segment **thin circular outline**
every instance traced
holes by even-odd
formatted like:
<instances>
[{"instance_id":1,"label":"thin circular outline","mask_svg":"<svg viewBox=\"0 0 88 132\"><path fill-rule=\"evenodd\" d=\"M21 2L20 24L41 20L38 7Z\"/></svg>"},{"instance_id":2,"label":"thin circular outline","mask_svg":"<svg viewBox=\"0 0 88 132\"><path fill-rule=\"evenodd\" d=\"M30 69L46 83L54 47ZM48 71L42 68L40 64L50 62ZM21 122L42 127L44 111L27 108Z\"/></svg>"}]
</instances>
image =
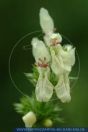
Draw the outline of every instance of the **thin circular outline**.
<instances>
[{"instance_id":1,"label":"thin circular outline","mask_svg":"<svg viewBox=\"0 0 88 132\"><path fill-rule=\"evenodd\" d=\"M15 45L13 47L10 54L9 59L9 64L8 62L9 70L9 75L13 85L21 95L26 96L26 94L24 94L24 92L18 88L18 87L12 77L10 69L11 69L10 63L11 61L12 55L14 50L21 41L30 35L36 33L43 32L40 30L36 30L38 31L34 31L25 35L22 37L21 36L21 40L20 38ZM79 65L78 70L79 68L77 75L77 80L73 86L72 85L72 89L76 84L79 78L80 70L80 61L79 56L77 50L76 51L76 52L78 60ZM61 34L63 38L67 40L69 43L73 45L73 43L65 36ZM54 100L54 99L53 98L53 100ZM56 100L56 99L55 98L55 100ZM52 100L51 99L51 101L52 101Z\"/></svg>"}]
</instances>

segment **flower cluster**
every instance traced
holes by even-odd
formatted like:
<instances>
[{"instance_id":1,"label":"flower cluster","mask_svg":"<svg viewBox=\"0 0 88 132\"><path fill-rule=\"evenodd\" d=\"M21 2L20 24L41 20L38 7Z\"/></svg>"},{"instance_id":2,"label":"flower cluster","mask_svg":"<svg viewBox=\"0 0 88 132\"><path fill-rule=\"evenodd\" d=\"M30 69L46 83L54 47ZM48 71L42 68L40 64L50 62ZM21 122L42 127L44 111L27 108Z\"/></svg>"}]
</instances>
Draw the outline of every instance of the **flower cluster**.
<instances>
[{"instance_id":1,"label":"flower cluster","mask_svg":"<svg viewBox=\"0 0 88 132\"><path fill-rule=\"evenodd\" d=\"M70 86L69 75L71 71L72 67L75 63L75 47L74 49L71 45L67 44L63 46L62 47L61 41L62 43L62 37L59 33L55 33L54 30L55 29L53 20L46 9L42 8L40 10L40 25L44 34L44 41L40 40L37 38L33 38L31 43L32 45L32 49L33 55L35 59L36 63L36 65L39 75L35 90L36 97L39 102L48 102L52 96L53 94L54 89L55 91L57 96L63 103L68 102L71 100L70 91ZM50 76L50 72L52 71L58 79L58 81L56 85L54 86L51 82L49 78Z\"/></svg>"},{"instance_id":2,"label":"flower cluster","mask_svg":"<svg viewBox=\"0 0 88 132\"><path fill-rule=\"evenodd\" d=\"M33 70L36 70L32 73L29 73L25 75L30 78L28 79L35 84L35 92L34 96L30 97L28 96L21 99L20 103L16 103L15 106L17 112L23 114L22 120L24 121L25 125L25 127L35 127L39 125L37 124L43 124L43 126L48 127L52 127L54 123L60 122L61 120L61 118L59 116L59 111L60 111L58 103L60 101L56 102L55 100L54 104L48 100L52 99L51 98L54 92L55 92L56 95L60 100L63 103L69 102L71 99L70 90L70 86L69 75L72 69L72 67L75 63L75 49L72 45L68 44L62 45L62 37L59 33L55 33L55 29L53 20L46 9L42 8L41 7L39 16L40 18L40 25L44 34L43 40L41 40L38 38L32 38L31 45L32 43L32 52L35 59L35 66Z\"/></svg>"}]
</instances>

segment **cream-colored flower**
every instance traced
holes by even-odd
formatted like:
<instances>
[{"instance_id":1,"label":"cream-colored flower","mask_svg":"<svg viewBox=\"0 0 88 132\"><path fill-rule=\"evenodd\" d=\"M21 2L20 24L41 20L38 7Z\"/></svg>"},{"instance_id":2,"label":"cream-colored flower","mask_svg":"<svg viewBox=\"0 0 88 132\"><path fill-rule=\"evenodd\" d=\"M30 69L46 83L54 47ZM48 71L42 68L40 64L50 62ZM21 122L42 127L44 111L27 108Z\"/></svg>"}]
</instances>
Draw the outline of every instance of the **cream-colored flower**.
<instances>
[{"instance_id":1,"label":"cream-colored flower","mask_svg":"<svg viewBox=\"0 0 88 132\"><path fill-rule=\"evenodd\" d=\"M57 49L58 51L57 55L59 59L59 57L61 57L63 62L63 68L68 71L70 72L72 67L75 63L75 48L74 48L70 45L65 45L64 47L60 45L60 47L59 45Z\"/></svg>"},{"instance_id":2,"label":"cream-colored flower","mask_svg":"<svg viewBox=\"0 0 88 132\"><path fill-rule=\"evenodd\" d=\"M55 27L54 29L54 24L53 20L46 9L42 8L40 10L40 25L42 29L45 34L44 38L45 42L48 46L53 45L55 45L62 42L62 38L60 34L58 33L54 33Z\"/></svg>"},{"instance_id":3,"label":"cream-colored flower","mask_svg":"<svg viewBox=\"0 0 88 132\"><path fill-rule=\"evenodd\" d=\"M52 97L53 91L53 86L49 80L49 75L50 71L49 64L51 60L51 58L49 52L44 43L36 38L33 38L32 43L32 48L34 57L36 61L37 68L39 73L39 77L37 82L35 91L37 100L41 102L45 102L50 101L48 100Z\"/></svg>"},{"instance_id":4,"label":"cream-colored flower","mask_svg":"<svg viewBox=\"0 0 88 132\"><path fill-rule=\"evenodd\" d=\"M70 45L61 46L63 45L59 44L62 42L62 38L60 34L58 33L54 33L54 24L53 20L46 9L42 8L40 11L40 25L44 33L45 33L44 40L48 47L49 47L51 56L51 68L52 70L58 78L59 79L57 85L55 86L55 90L58 98L63 102L69 102L71 100L70 91L69 74L71 71L72 67L75 63L75 48L74 48Z\"/></svg>"},{"instance_id":5,"label":"cream-colored flower","mask_svg":"<svg viewBox=\"0 0 88 132\"><path fill-rule=\"evenodd\" d=\"M75 48L72 48L72 46L68 45L64 47L60 45L53 47L50 48L52 59L51 68L53 72L54 72L57 77L58 75L58 82L56 86L55 87L56 94L57 96L63 103L68 102L71 100L70 91L70 85L69 78L69 74L71 71L72 66L75 64Z\"/></svg>"},{"instance_id":6,"label":"cream-colored flower","mask_svg":"<svg viewBox=\"0 0 88 132\"><path fill-rule=\"evenodd\" d=\"M36 123L37 119L35 113L31 111L30 110L27 114L22 117L22 119L24 122L25 123L25 127L31 127Z\"/></svg>"},{"instance_id":7,"label":"cream-colored flower","mask_svg":"<svg viewBox=\"0 0 88 132\"><path fill-rule=\"evenodd\" d=\"M59 45L52 47L50 47L51 57L52 55L52 60L51 67L53 72L57 75L63 74L63 73L67 72L71 72L71 69L72 67L75 63L75 48L74 48L70 45L65 45L64 47L59 44Z\"/></svg>"},{"instance_id":8,"label":"cream-colored flower","mask_svg":"<svg viewBox=\"0 0 88 132\"><path fill-rule=\"evenodd\" d=\"M55 87L56 94L57 96L61 101L62 102L64 103L69 102L71 101L70 90L70 85L68 73L65 73L59 76L59 80L56 86Z\"/></svg>"},{"instance_id":9,"label":"cream-colored flower","mask_svg":"<svg viewBox=\"0 0 88 132\"><path fill-rule=\"evenodd\" d=\"M69 73L71 72L72 67L75 63L75 48L74 48L70 45L61 46L63 45L59 44L62 42L62 38L60 34L58 33L54 33L54 25L53 20L50 16L47 10L43 8L41 8L40 13L40 24L43 31L45 33L44 40L46 44L46 46L42 41L37 38L33 38L32 41L32 47L33 55L35 59L37 67L39 73L39 77L37 82L35 91L37 100L41 102L45 102L49 101L52 96L53 92L53 89L55 89L57 97L63 102L68 102L71 100L70 91ZM55 87L53 86L49 80L50 72L50 66L52 70L58 78L58 82Z\"/></svg>"}]
</instances>

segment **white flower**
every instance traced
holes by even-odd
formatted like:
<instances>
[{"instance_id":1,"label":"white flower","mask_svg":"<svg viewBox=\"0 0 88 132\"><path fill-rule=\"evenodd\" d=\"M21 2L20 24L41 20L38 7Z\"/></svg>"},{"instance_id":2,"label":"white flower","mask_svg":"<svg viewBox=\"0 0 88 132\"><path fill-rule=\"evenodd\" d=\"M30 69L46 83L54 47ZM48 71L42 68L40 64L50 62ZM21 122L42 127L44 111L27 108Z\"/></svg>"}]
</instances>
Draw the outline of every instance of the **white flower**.
<instances>
[{"instance_id":1,"label":"white flower","mask_svg":"<svg viewBox=\"0 0 88 132\"><path fill-rule=\"evenodd\" d=\"M51 68L52 70L58 78L59 79L57 85L55 86L55 90L58 98L63 102L69 102L71 100L70 91L69 74L71 71L72 67L75 63L75 48L74 48L70 45L61 46L62 38L60 34L58 33L54 33L54 24L53 20L46 9L42 8L41 7L40 14L40 25L44 33L45 33L44 40L48 47L49 47L51 56Z\"/></svg>"},{"instance_id":2,"label":"white flower","mask_svg":"<svg viewBox=\"0 0 88 132\"><path fill-rule=\"evenodd\" d=\"M67 72L71 72L71 69L72 67L75 63L75 48L71 48L73 47L70 45L68 45L64 46L64 47L59 44L59 45L52 47L50 47L51 57L52 55L52 60L51 67L53 72L57 75L63 74L63 73Z\"/></svg>"},{"instance_id":3,"label":"white flower","mask_svg":"<svg viewBox=\"0 0 88 132\"><path fill-rule=\"evenodd\" d=\"M54 24L53 20L46 9L42 8L40 10L40 25L42 29L45 34L44 39L46 43L48 46L51 45L55 45L59 43L61 43L62 39L61 35L58 33L54 33L55 27L54 29Z\"/></svg>"},{"instance_id":4,"label":"white flower","mask_svg":"<svg viewBox=\"0 0 88 132\"><path fill-rule=\"evenodd\" d=\"M74 48L70 45L65 45L64 47L62 46L57 46L59 47L58 50L58 59L60 55L63 61L63 68L68 71L70 72L72 67L75 63L75 48Z\"/></svg>"},{"instance_id":5,"label":"white flower","mask_svg":"<svg viewBox=\"0 0 88 132\"><path fill-rule=\"evenodd\" d=\"M70 102L71 98L70 93L70 85L68 73L63 73L65 74L60 75L59 80L56 86L55 87L56 94L57 96L63 103Z\"/></svg>"},{"instance_id":6,"label":"white flower","mask_svg":"<svg viewBox=\"0 0 88 132\"><path fill-rule=\"evenodd\" d=\"M39 73L39 77L37 82L35 91L37 100L41 102L45 102L49 101L52 96L53 92L53 89L55 89L57 97L63 102L68 102L71 100L70 91L69 73L71 72L72 67L75 63L75 48L74 48L70 45L61 46L62 38L60 34L58 33L54 33L54 25L53 20L50 16L47 10L43 8L41 8L40 13L40 24L43 31L45 33L44 40L46 44L46 46L42 41L37 38L33 38L32 41L32 47L33 55L35 59L37 67ZM52 70L58 78L58 82L55 87L53 86L49 80L50 72L50 66Z\"/></svg>"},{"instance_id":7,"label":"white flower","mask_svg":"<svg viewBox=\"0 0 88 132\"><path fill-rule=\"evenodd\" d=\"M58 81L57 85L55 87L56 94L57 96L63 103L68 102L71 100L70 91L70 85L69 78L69 74L71 71L72 66L75 64L75 48L72 48L72 46L68 45L63 48L61 45L59 45L53 48L52 47L50 48L52 59L51 67L52 71L56 74L54 75L57 75L59 80Z\"/></svg>"},{"instance_id":8,"label":"white flower","mask_svg":"<svg viewBox=\"0 0 88 132\"><path fill-rule=\"evenodd\" d=\"M49 52L44 43L36 38L33 38L32 43L33 54L36 61L37 68L39 73L39 77L37 82L35 91L37 100L41 102L45 102L50 101L48 100L52 97L53 91L53 86L49 80L49 75L50 71L49 64L50 60L51 60Z\"/></svg>"},{"instance_id":9,"label":"white flower","mask_svg":"<svg viewBox=\"0 0 88 132\"><path fill-rule=\"evenodd\" d=\"M37 121L36 116L34 112L31 111L27 113L27 114L22 117L22 119L24 122L25 123L25 127L32 127L36 122Z\"/></svg>"}]
</instances>

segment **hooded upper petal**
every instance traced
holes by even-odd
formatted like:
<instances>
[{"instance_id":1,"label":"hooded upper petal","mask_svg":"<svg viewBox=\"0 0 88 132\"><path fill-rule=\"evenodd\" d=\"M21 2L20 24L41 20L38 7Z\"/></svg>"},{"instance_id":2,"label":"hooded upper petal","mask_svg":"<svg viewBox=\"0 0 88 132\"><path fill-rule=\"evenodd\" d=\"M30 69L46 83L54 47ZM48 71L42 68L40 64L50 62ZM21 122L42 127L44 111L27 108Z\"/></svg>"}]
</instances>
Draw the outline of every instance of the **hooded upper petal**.
<instances>
[{"instance_id":1,"label":"hooded upper petal","mask_svg":"<svg viewBox=\"0 0 88 132\"><path fill-rule=\"evenodd\" d=\"M54 24L53 20L46 9L45 8L41 8L40 11L40 15L39 13L40 17L40 25L42 29L45 34L52 33L54 29Z\"/></svg>"},{"instance_id":2,"label":"hooded upper petal","mask_svg":"<svg viewBox=\"0 0 88 132\"><path fill-rule=\"evenodd\" d=\"M48 62L50 61L50 55L48 50L43 42L44 41L42 41L37 38L33 38L31 43L32 45L32 49L33 55L37 63L39 60L39 59L44 60L45 57L47 63Z\"/></svg>"},{"instance_id":3,"label":"hooded upper petal","mask_svg":"<svg viewBox=\"0 0 88 132\"><path fill-rule=\"evenodd\" d=\"M63 69L65 69L65 70L70 72L72 67L75 63L75 48L74 48L70 45L65 45L64 47L60 45L57 47L57 55L58 59L61 58L63 63Z\"/></svg>"},{"instance_id":4,"label":"hooded upper petal","mask_svg":"<svg viewBox=\"0 0 88 132\"><path fill-rule=\"evenodd\" d=\"M48 63L49 61L50 63L50 56L49 52L44 43L36 38L33 38L32 42L33 50L33 54L37 63L37 68L39 73L39 77L36 85L35 92L37 100L41 102L45 102L50 101L48 100L52 97L53 91L53 86L49 80L49 75L50 69Z\"/></svg>"}]
</instances>

